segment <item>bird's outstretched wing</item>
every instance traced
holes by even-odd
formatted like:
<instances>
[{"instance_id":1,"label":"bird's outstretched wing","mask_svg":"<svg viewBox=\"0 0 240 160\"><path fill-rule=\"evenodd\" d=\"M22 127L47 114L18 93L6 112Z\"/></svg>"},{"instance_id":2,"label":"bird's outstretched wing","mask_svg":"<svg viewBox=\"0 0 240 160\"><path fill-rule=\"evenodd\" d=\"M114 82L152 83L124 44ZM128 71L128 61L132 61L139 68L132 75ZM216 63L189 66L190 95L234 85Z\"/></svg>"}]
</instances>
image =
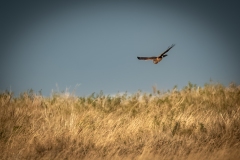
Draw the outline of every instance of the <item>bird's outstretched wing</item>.
<instances>
[{"instance_id":1,"label":"bird's outstretched wing","mask_svg":"<svg viewBox=\"0 0 240 160\"><path fill-rule=\"evenodd\" d=\"M176 45L174 44L173 44L169 47L168 48L168 49L162 53L159 57L159 58L163 56L165 54L172 48Z\"/></svg>"},{"instance_id":2,"label":"bird's outstretched wing","mask_svg":"<svg viewBox=\"0 0 240 160\"><path fill-rule=\"evenodd\" d=\"M156 57L136 57L140 60L152 60L158 58Z\"/></svg>"}]
</instances>

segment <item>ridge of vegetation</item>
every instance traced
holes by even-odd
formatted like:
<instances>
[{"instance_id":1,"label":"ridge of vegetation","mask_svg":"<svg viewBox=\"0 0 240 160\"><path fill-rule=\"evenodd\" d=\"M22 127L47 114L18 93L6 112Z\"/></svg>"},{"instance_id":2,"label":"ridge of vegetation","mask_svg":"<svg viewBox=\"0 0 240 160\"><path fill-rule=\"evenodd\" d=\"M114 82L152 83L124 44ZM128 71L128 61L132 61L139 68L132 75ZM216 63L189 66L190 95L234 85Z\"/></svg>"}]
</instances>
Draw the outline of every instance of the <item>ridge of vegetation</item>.
<instances>
[{"instance_id":1,"label":"ridge of vegetation","mask_svg":"<svg viewBox=\"0 0 240 160\"><path fill-rule=\"evenodd\" d=\"M130 95L126 93L122 95L118 94L114 96L104 95L102 92L85 97L78 97L72 94L68 95L63 93L54 93L49 97L44 97L35 93L31 90L22 94L18 97L13 97L13 93L6 91L0 94L0 151L1 149L0 159L190 159L210 159L214 160L225 159L240 159L240 87L232 83L229 86L225 87L220 84L207 84L203 87L199 87L190 83L180 91L176 87L166 92L162 92L153 87L153 93L149 94L140 92Z\"/></svg>"}]
</instances>

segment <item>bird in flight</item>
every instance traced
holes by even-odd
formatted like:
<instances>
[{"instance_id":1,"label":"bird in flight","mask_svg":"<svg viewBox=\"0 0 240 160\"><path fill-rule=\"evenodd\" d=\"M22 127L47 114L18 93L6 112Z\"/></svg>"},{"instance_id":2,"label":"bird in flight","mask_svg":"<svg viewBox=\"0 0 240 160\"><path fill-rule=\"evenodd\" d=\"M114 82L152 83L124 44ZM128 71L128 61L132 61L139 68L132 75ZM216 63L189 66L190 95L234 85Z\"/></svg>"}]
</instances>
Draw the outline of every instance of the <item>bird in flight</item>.
<instances>
[{"instance_id":1,"label":"bird in flight","mask_svg":"<svg viewBox=\"0 0 240 160\"><path fill-rule=\"evenodd\" d=\"M167 47L169 48L160 55L161 56L155 57L136 57L140 60L152 60L154 64L156 64L162 60L164 56L165 57L168 55L166 53L172 48L176 45L174 44L173 44L169 47Z\"/></svg>"}]
</instances>

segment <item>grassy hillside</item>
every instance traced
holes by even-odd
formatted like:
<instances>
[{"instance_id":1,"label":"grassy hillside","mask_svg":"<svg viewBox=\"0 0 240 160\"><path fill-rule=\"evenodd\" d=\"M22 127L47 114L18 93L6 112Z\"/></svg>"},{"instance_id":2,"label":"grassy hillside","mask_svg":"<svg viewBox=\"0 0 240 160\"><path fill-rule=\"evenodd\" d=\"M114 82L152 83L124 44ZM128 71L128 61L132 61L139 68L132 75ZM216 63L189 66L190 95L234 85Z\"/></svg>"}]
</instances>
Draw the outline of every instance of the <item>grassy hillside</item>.
<instances>
[{"instance_id":1,"label":"grassy hillside","mask_svg":"<svg viewBox=\"0 0 240 160\"><path fill-rule=\"evenodd\" d=\"M217 84L208 84L203 87L198 87L189 83L186 87L180 90L175 88L170 91L162 93L154 87L152 94L148 94L139 92L132 95L117 95L113 97L101 93L92 95L88 97L77 97L73 95L67 96L63 93L55 93L50 97L44 97L36 94L31 91L22 94L18 97L14 97L7 91L0 94L0 159L150 159L210 159L215 160L224 159L240 159L240 87L232 84L227 87Z\"/></svg>"}]
</instances>

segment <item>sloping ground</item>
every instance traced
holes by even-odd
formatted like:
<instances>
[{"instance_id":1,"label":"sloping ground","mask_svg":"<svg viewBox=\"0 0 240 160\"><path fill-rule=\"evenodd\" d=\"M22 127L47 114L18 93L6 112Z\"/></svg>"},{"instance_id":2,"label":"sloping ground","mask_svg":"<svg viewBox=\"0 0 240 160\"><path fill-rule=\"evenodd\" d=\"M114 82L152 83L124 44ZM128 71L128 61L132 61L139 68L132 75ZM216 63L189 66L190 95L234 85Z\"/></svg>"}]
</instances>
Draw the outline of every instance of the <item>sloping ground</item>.
<instances>
[{"instance_id":1,"label":"sloping ground","mask_svg":"<svg viewBox=\"0 0 240 160\"><path fill-rule=\"evenodd\" d=\"M10 92L5 92L0 94L0 151L1 149L0 159L150 159L210 159L215 160L224 159L240 159L240 87L232 84L227 87L217 84L209 84L202 87L190 84L180 91L176 89L163 93L155 89L152 95L139 92L130 96L126 94L122 95L108 96L101 93L92 95L88 97L77 97L73 95L68 96L56 93L49 97L43 97L32 92L23 93L20 97L13 98Z\"/></svg>"}]
</instances>

